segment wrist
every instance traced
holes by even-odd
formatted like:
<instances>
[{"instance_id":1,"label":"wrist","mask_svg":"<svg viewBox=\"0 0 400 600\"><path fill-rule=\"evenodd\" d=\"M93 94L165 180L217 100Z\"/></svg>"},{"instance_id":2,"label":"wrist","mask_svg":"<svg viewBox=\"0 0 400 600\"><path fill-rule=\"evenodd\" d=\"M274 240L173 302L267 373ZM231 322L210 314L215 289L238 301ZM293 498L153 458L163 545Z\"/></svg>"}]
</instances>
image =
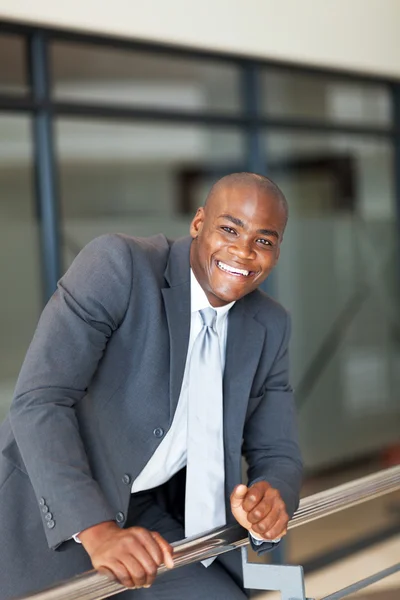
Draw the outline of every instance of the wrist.
<instances>
[{"instance_id":1,"label":"wrist","mask_svg":"<svg viewBox=\"0 0 400 600\"><path fill-rule=\"evenodd\" d=\"M120 530L117 524L113 521L105 521L97 524L93 526L81 531L78 536L80 541L84 547L86 551L90 553L91 551L109 537L115 532Z\"/></svg>"},{"instance_id":2,"label":"wrist","mask_svg":"<svg viewBox=\"0 0 400 600\"><path fill-rule=\"evenodd\" d=\"M263 541L263 542L267 541L261 534L257 533L252 529L250 529L249 532L253 539L257 540L258 541Z\"/></svg>"}]
</instances>

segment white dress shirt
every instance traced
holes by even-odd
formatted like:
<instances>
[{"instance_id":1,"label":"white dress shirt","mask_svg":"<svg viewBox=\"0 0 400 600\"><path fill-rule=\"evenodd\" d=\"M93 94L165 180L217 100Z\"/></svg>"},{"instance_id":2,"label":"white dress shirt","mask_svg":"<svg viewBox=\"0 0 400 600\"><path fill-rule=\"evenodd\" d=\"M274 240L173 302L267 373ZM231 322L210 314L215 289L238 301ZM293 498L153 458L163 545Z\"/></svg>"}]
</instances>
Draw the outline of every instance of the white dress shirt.
<instances>
[{"instance_id":1,"label":"white dress shirt","mask_svg":"<svg viewBox=\"0 0 400 600\"><path fill-rule=\"evenodd\" d=\"M187 425L189 374L189 367L191 354L194 342L202 327L202 322L199 311L211 306L204 291L191 270L191 312L190 335L187 355L180 396L171 427L163 440L142 471L134 481L132 487L132 492L138 492L153 488L163 484L187 464ZM211 307L217 312L216 327L220 342L221 362L223 370L225 365L226 344L228 324L228 312L235 302L232 302L222 307L218 308Z\"/></svg>"}]
</instances>

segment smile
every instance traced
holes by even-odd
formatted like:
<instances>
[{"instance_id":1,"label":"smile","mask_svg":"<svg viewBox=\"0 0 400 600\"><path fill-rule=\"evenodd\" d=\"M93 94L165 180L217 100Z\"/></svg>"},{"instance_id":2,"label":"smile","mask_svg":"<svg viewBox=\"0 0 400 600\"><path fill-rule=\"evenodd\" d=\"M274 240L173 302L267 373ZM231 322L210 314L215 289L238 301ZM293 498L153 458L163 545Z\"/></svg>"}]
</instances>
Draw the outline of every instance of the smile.
<instances>
[{"instance_id":1,"label":"smile","mask_svg":"<svg viewBox=\"0 0 400 600\"><path fill-rule=\"evenodd\" d=\"M253 274L253 271L244 270L244 269L235 268L227 264L220 261L216 261L216 264L219 269L232 275L237 276L241 276L248 277L248 276Z\"/></svg>"}]
</instances>

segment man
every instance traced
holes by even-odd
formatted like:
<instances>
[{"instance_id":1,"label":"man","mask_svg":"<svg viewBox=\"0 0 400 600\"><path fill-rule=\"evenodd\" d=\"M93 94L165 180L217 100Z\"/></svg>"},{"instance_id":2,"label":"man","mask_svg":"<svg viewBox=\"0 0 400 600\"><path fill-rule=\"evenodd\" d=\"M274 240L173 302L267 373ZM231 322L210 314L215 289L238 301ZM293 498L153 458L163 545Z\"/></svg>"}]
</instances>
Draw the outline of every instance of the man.
<instances>
[{"instance_id":1,"label":"man","mask_svg":"<svg viewBox=\"0 0 400 600\"><path fill-rule=\"evenodd\" d=\"M219 558L206 567L198 564L174 570L153 582L159 564L173 565L171 542L235 520L249 530L251 542L260 552L268 550L286 531L288 520L297 507L301 475L301 461L297 442L292 391L288 381L289 318L282 307L257 289L277 263L287 218L287 203L281 191L271 180L248 172L226 176L213 187L205 205L197 211L190 228L191 237L173 243L161 235L141 240L113 234L93 240L77 257L44 310L22 368L8 419L1 426L0 497L0 584L2 600L33 591L91 568L106 569L127 586L146 586L124 594L131 599L243 599L235 551ZM240 484L242 449L248 464L249 487Z\"/></svg>"}]
</instances>

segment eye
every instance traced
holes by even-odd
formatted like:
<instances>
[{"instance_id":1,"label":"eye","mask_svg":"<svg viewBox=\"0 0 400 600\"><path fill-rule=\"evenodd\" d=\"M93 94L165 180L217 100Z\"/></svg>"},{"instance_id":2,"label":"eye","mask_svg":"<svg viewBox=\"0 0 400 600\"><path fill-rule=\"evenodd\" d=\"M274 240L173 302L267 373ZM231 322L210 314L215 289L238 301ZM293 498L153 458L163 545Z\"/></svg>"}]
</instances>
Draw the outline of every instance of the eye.
<instances>
[{"instance_id":1,"label":"eye","mask_svg":"<svg viewBox=\"0 0 400 600\"><path fill-rule=\"evenodd\" d=\"M235 236L236 232L236 231L230 227L228 226L222 226L221 229L226 232L230 234L234 234Z\"/></svg>"},{"instance_id":2,"label":"eye","mask_svg":"<svg viewBox=\"0 0 400 600\"><path fill-rule=\"evenodd\" d=\"M271 246L272 247L273 245L270 240L262 238L261 238L256 241L260 242L263 245L267 246Z\"/></svg>"}]
</instances>

